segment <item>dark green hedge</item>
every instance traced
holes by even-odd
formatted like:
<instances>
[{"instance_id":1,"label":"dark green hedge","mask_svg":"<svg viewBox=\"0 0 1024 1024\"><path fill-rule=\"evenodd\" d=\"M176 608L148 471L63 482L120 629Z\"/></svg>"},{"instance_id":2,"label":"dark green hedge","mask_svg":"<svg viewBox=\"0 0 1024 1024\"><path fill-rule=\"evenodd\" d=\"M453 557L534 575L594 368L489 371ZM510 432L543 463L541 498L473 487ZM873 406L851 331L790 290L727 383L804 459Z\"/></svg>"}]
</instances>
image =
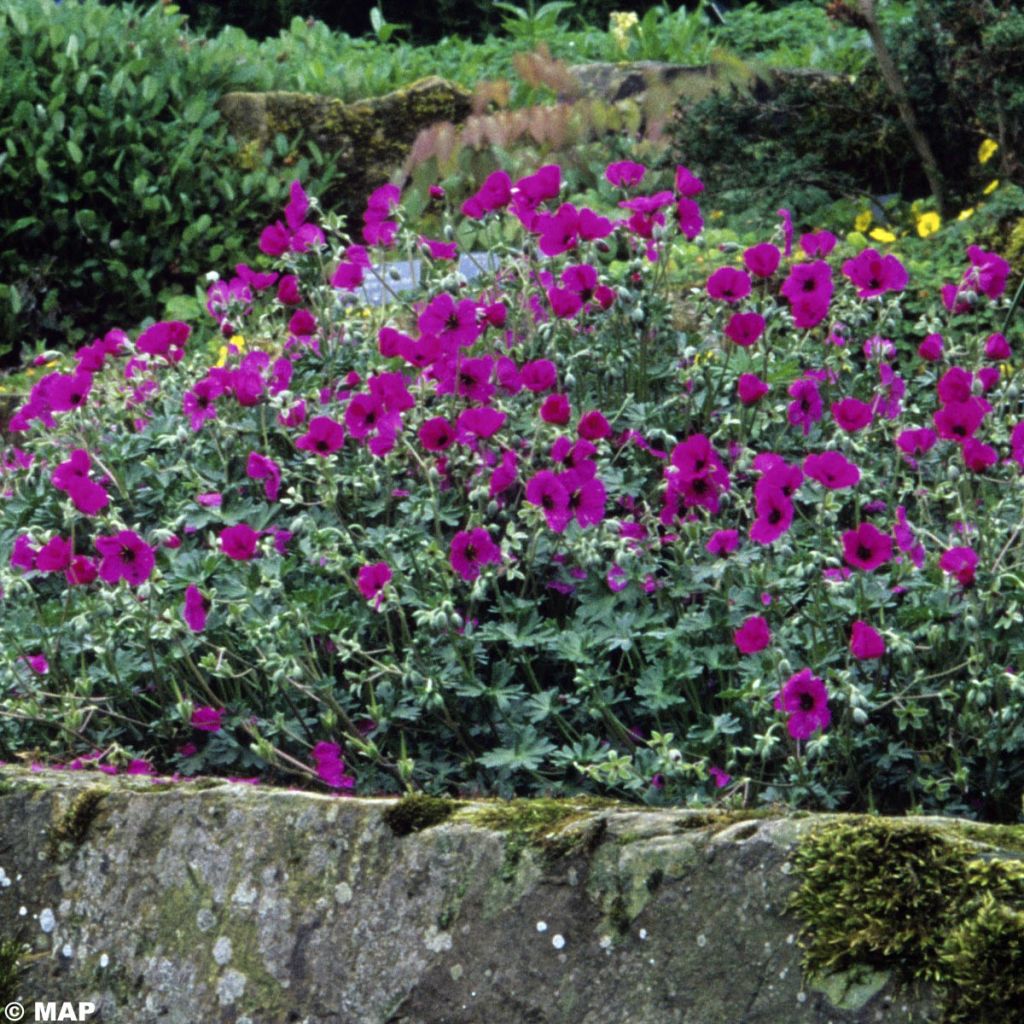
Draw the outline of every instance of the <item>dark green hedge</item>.
<instances>
[{"instance_id":1,"label":"dark green hedge","mask_svg":"<svg viewBox=\"0 0 1024 1024\"><path fill-rule=\"evenodd\" d=\"M198 276L252 255L255 237L280 204L286 183L265 166L243 173L213 103L224 90L244 87L247 72L225 47L210 47L183 32L182 19L160 11L46 0L14 0L0 5L0 359L11 364L20 350L77 344L114 325L131 327L146 316L157 316L175 292L193 293ZM314 175L302 159L293 166L317 195L333 172L322 165Z\"/></svg>"}]
</instances>

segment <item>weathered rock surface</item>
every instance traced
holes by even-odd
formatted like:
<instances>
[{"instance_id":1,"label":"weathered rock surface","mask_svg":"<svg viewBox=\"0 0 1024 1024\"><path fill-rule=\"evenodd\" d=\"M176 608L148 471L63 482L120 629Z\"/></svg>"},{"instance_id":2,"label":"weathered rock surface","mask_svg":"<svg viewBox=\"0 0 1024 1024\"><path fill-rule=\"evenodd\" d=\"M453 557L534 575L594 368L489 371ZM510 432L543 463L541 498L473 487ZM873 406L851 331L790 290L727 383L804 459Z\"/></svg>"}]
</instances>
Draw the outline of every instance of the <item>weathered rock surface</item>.
<instances>
[{"instance_id":1,"label":"weathered rock surface","mask_svg":"<svg viewBox=\"0 0 1024 1024\"><path fill-rule=\"evenodd\" d=\"M789 868L794 845L818 819L765 818L732 823L693 812L582 805L550 833L525 843L520 835L486 826L487 803L462 803L446 821L397 836L386 813L396 801L346 799L228 784L180 785L4 769L0 771L0 943L17 938L32 947L17 981L0 979L0 997L96 1002L95 1020L125 1024L245 1024L785 1024L923 1021L929 1014L928 995L900 990L886 974L814 989L800 974L797 921L785 909L796 882Z\"/></svg>"},{"instance_id":2,"label":"weathered rock surface","mask_svg":"<svg viewBox=\"0 0 1024 1024\"><path fill-rule=\"evenodd\" d=\"M421 130L438 122L461 122L470 112L470 93L459 85L432 75L383 96L350 103L321 95L283 92L225 94L217 105L232 134L243 146L243 158L261 151L279 132L292 140L300 135L313 139L326 154L336 157L346 176L346 190L354 204L361 204L370 191L389 180L392 174L402 166L411 145Z\"/></svg>"}]
</instances>

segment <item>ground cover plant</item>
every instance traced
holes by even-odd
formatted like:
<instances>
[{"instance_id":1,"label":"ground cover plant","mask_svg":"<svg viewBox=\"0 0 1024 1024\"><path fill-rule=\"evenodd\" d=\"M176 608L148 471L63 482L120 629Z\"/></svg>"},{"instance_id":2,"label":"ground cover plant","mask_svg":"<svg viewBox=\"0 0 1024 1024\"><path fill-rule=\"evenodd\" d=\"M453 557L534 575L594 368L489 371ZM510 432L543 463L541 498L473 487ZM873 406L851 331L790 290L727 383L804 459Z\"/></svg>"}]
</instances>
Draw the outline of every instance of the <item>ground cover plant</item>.
<instances>
[{"instance_id":1,"label":"ground cover plant","mask_svg":"<svg viewBox=\"0 0 1024 1024\"><path fill-rule=\"evenodd\" d=\"M585 789L669 802L732 798L825 807L930 808L1013 820L1021 810L1022 530L1020 516L1024 448L1007 262L975 245L926 317L902 320L908 271L893 253L839 243L829 232L796 232L785 209L758 244L717 253L702 287L679 295L677 271L702 259L702 182L683 166L663 182L628 160L608 166L605 183L620 196L615 218L572 203L553 164L515 181L496 171L457 209L435 188L441 230L427 238L404 215L398 187L378 189L353 234L293 182L287 207L259 238L260 256L209 285L207 326L164 320L132 335L114 328L44 375L8 425L17 442L4 454L0 519L0 752L136 772L213 770L272 779L305 774L339 790L561 793ZM425 259L421 292L388 293L394 260ZM472 286L453 269L458 251L489 254ZM364 280L376 278L389 300L370 308L359 297Z\"/></svg>"}]
</instances>

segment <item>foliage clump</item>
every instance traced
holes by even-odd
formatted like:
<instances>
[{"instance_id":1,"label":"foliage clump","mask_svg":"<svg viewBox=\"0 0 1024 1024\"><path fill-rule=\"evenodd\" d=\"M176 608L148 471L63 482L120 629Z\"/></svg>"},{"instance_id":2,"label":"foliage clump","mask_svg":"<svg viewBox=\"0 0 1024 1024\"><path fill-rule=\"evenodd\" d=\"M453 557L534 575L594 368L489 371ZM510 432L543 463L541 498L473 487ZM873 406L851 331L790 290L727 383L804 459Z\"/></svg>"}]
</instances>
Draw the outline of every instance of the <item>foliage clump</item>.
<instances>
[{"instance_id":1,"label":"foliage clump","mask_svg":"<svg viewBox=\"0 0 1024 1024\"><path fill-rule=\"evenodd\" d=\"M419 793L414 793L404 797L383 812L383 819L395 836L402 837L436 826L448 820L456 811L458 804L451 799Z\"/></svg>"}]
</instances>

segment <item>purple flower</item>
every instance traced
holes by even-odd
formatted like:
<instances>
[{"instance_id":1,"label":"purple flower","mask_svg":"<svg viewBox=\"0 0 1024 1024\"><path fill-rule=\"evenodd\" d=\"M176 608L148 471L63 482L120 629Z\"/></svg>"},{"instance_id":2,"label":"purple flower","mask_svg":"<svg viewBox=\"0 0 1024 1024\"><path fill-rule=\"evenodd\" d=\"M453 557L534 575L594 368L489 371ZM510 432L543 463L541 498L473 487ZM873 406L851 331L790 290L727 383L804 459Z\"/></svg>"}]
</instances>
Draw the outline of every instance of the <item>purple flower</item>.
<instances>
[{"instance_id":1,"label":"purple flower","mask_svg":"<svg viewBox=\"0 0 1024 1024\"><path fill-rule=\"evenodd\" d=\"M457 532L451 543L450 550L450 565L465 581L470 582L478 578L482 566L489 563L500 563L502 559L500 548L492 540L486 528L478 527L471 530Z\"/></svg>"},{"instance_id":2,"label":"purple flower","mask_svg":"<svg viewBox=\"0 0 1024 1024\"><path fill-rule=\"evenodd\" d=\"M790 424L801 427L805 436L809 433L812 425L822 418L823 412L823 405L816 380L804 377L793 382L789 387L787 392L794 400L787 408L787 418Z\"/></svg>"},{"instance_id":3,"label":"purple flower","mask_svg":"<svg viewBox=\"0 0 1024 1024\"><path fill-rule=\"evenodd\" d=\"M725 335L736 344L742 347L748 347L754 344L763 334L765 327L765 320L761 315L755 312L748 312L744 313L733 313L724 330Z\"/></svg>"},{"instance_id":4,"label":"purple flower","mask_svg":"<svg viewBox=\"0 0 1024 1024\"><path fill-rule=\"evenodd\" d=\"M853 397L845 397L841 401L831 403L831 411L834 419L841 429L850 433L856 432L861 430L872 422L873 418L872 406Z\"/></svg>"},{"instance_id":5,"label":"purple flower","mask_svg":"<svg viewBox=\"0 0 1024 1024\"><path fill-rule=\"evenodd\" d=\"M788 715L787 728L792 738L800 740L809 738L815 731L826 729L832 720L828 705L828 692L822 680L814 675L808 667L789 677L774 699L775 709Z\"/></svg>"},{"instance_id":6,"label":"purple flower","mask_svg":"<svg viewBox=\"0 0 1024 1024\"><path fill-rule=\"evenodd\" d=\"M335 789L350 790L354 788L355 782L354 778L344 773L344 763L339 745L325 741L321 741L314 746L312 754L318 777L328 786Z\"/></svg>"},{"instance_id":7,"label":"purple flower","mask_svg":"<svg viewBox=\"0 0 1024 1024\"><path fill-rule=\"evenodd\" d=\"M392 571L387 562L382 561L361 566L357 575L357 586L364 599L374 602L374 606L378 611L383 600L383 591L385 587L392 579Z\"/></svg>"},{"instance_id":8,"label":"purple flower","mask_svg":"<svg viewBox=\"0 0 1024 1024\"><path fill-rule=\"evenodd\" d=\"M741 403L745 405L753 405L770 390L770 386L755 374L751 373L742 373L737 380L737 395Z\"/></svg>"},{"instance_id":9,"label":"purple flower","mask_svg":"<svg viewBox=\"0 0 1024 1024\"><path fill-rule=\"evenodd\" d=\"M743 261L750 272L759 277L766 278L771 277L777 269L781 259L781 252L776 246L770 243L760 243L745 250L743 254Z\"/></svg>"},{"instance_id":10,"label":"purple flower","mask_svg":"<svg viewBox=\"0 0 1024 1024\"><path fill-rule=\"evenodd\" d=\"M749 616L733 634L733 639L736 646L742 654L753 654L765 649L771 642L772 635L766 619L761 616Z\"/></svg>"},{"instance_id":11,"label":"purple flower","mask_svg":"<svg viewBox=\"0 0 1024 1024\"><path fill-rule=\"evenodd\" d=\"M222 552L230 559L238 561L248 561L255 556L260 534L245 522L224 528L220 533L219 538Z\"/></svg>"},{"instance_id":12,"label":"purple flower","mask_svg":"<svg viewBox=\"0 0 1024 1024\"><path fill-rule=\"evenodd\" d=\"M706 285L707 293L711 298L731 303L740 301L751 292L751 281L749 275L742 271L731 267L721 267L712 273L708 279Z\"/></svg>"},{"instance_id":13,"label":"purple flower","mask_svg":"<svg viewBox=\"0 0 1024 1024\"><path fill-rule=\"evenodd\" d=\"M949 549L942 554L939 561L940 568L946 573L954 576L961 585L966 588L973 585L978 558L977 554L970 546L958 546Z\"/></svg>"},{"instance_id":14,"label":"purple flower","mask_svg":"<svg viewBox=\"0 0 1024 1024\"><path fill-rule=\"evenodd\" d=\"M526 486L526 501L542 509L549 527L556 533L563 532L572 517L569 494L558 474L548 470L540 470L531 477Z\"/></svg>"},{"instance_id":15,"label":"purple flower","mask_svg":"<svg viewBox=\"0 0 1024 1024\"><path fill-rule=\"evenodd\" d=\"M734 529L717 530L705 545L705 549L713 555L723 556L735 551L738 546L739 532Z\"/></svg>"},{"instance_id":16,"label":"purple flower","mask_svg":"<svg viewBox=\"0 0 1024 1024\"><path fill-rule=\"evenodd\" d=\"M891 560L893 543L892 538L879 530L872 523L861 523L857 529L843 532L842 539L844 559L851 567L871 572L885 564Z\"/></svg>"},{"instance_id":17,"label":"purple flower","mask_svg":"<svg viewBox=\"0 0 1024 1024\"><path fill-rule=\"evenodd\" d=\"M155 565L155 556L154 549L132 530L123 530L112 536L101 536L96 538L95 545L101 557L99 568L99 576L105 582L112 585L123 579L131 586L136 587L148 580Z\"/></svg>"},{"instance_id":18,"label":"purple flower","mask_svg":"<svg viewBox=\"0 0 1024 1024\"><path fill-rule=\"evenodd\" d=\"M606 180L614 186L626 189L634 187L641 182L645 174L646 168L641 164L631 161L620 161L609 164L606 168L605 173Z\"/></svg>"},{"instance_id":19,"label":"purple flower","mask_svg":"<svg viewBox=\"0 0 1024 1024\"><path fill-rule=\"evenodd\" d=\"M884 655L886 648L884 640L875 629L865 622L858 620L853 623L849 648L853 656L858 660L871 660L880 658Z\"/></svg>"},{"instance_id":20,"label":"purple flower","mask_svg":"<svg viewBox=\"0 0 1024 1024\"><path fill-rule=\"evenodd\" d=\"M308 198L299 181L295 179L290 186L290 199L284 210L285 222L278 221L263 230L259 240L259 247L262 252L275 257L280 256L289 251L296 253L304 252L312 246L325 244L325 237L319 227L306 222L309 205Z\"/></svg>"},{"instance_id":21,"label":"purple flower","mask_svg":"<svg viewBox=\"0 0 1024 1024\"><path fill-rule=\"evenodd\" d=\"M273 502L278 499L281 479L281 473L280 468L276 462L268 457L254 451L249 454L246 466L246 471L249 478L264 481L264 492L267 500Z\"/></svg>"},{"instance_id":22,"label":"purple flower","mask_svg":"<svg viewBox=\"0 0 1024 1024\"><path fill-rule=\"evenodd\" d=\"M860 472L857 466L849 461L839 452L828 451L823 453L808 455L802 464L805 473L828 489L837 490L854 486L860 481Z\"/></svg>"},{"instance_id":23,"label":"purple flower","mask_svg":"<svg viewBox=\"0 0 1024 1024\"><path fill-rule=\"evenodd\" d=\"M207 613L211 603L194 584L190 584L186 589L183 610L183 619L192 632L202 632L206 626Z\"/></svg>"},{"instance_id":24,"label":"purple flower","mask_svg":"<svg viewBox=\"0 0 1024 1024\"><path fill-rule=\"evenodd\" d=\"M344 429L341 424L330 417L324 416L318 416L311 419L305 434L296 440L296 447L325 457L332 454L340 448L344 441Z\"/></svg>"},{"instance_id":25,"label":"purple flower","mask_svg":"<svg viewBox=\"0 0 1024 1024\"><path fill-rule=\"evenodd\" d=\"M221 730L223 717L226 713L225 709L217 709L207 706L195 708L191 716L190 722L195 730L214 733Z\"/></svg>"},{"instance_id":26,"label":"purple flower","mask_svg":"<svg viewBox=\"0 0 1024 1024\"><path fill-rule=\"evenodd\" d=\"M890 254L882 255L873 249L866 249L853 259L845 261L842 266L842 273L856 286L858 297L863 298L881 295L888 291L903 291L908 281L907 271L896 257Z\"/></svg>"}]
</instances>

